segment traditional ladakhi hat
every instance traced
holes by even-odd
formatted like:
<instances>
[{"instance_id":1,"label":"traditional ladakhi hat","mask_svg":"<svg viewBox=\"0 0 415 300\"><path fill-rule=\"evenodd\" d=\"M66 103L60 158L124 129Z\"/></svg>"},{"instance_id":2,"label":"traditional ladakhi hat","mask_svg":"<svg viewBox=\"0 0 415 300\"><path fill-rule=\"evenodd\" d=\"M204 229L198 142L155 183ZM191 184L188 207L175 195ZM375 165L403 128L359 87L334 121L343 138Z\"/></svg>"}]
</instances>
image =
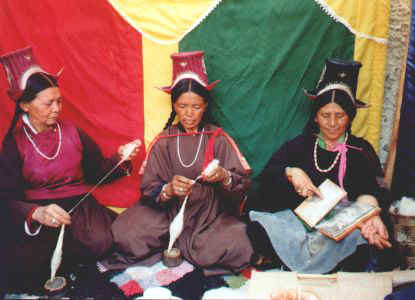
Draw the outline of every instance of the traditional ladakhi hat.
<instances>
[{"instance_id":1,"label":"traditional ladakhi hat","mask_svg":"<svg viewBox=\"0 0 415 300\"><path fill-rule=\"evenodd\" d=\"M312 100L316 99L320 95L330 90L337 89L342 90L348 94L356 108L364 108L369 106L356 98L356 94L359 71L362 65L359 61L347 61L339 59L327 59L326 63L316 87L314 90L310 91L305 90L305 94Z\"/></svg>"},{"instance_id":2,"label":"traditional ladakhi hat","mask_svg":"<svg viewBox=\"0 0 415 300\"><path fill-rule=\"evenodd\" d=\"M208 81L206 69L204 61L204 51L193 51L191 52L185 52L175 53L171 55L173 62L173 71L172 84L169 86L163 87L160 89L169 94L171 93L171 91L179 81L186 79L192 79L196 81L210 91L211 89L215 87L219 80L213 82L209 84Z\"/></svg>"},{"instance_id":3,"label":"traditional ladakhi hat","mask_svg":"<svg viewBox=\"0 0 415 300\"><path fill-rule=\"evenodd\" d=\"M26 87L27 81L32 74L39 73L45 73L56 78L59 77L63 69L62 69L55 75L50 74L41 68L36 59L33 55L31 47L26 47L0 56L0 63L3 65L9 85L8 93L10 98L16 101L20 98L23 93Z\"/></svg>"}]
</instances>

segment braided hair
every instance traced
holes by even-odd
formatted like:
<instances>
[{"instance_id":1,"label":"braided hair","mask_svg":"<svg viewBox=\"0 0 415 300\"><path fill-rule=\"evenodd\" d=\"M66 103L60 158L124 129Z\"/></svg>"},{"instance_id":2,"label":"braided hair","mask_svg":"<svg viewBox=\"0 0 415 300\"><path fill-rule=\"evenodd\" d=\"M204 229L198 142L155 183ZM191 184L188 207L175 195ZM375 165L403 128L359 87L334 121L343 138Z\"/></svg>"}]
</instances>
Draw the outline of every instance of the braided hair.
<instances>
[{"instance_id":1,"label":"braided hair","mask_svg":"<svg viewBox=\"0 0 415 300\"><path fill-rule=\"evenodd\" d=\"M174 109L174 104L181 95L187 92L192 92L202 97L205 102L209 102L211 97L209 92L206 88L196 81L192 79L184 79L179 81L172 90L171 93L172 107L172 111L167 122L166 123L163 129L164 130L171 126L176 116L176 113ZM201 123L206 123L211 121L209 110L209 105L208 108L205 112L202 119Z\"/></svg>"},{"instance_id":2,"label":"braided hair","mask_svg":"<svg viewBox=\"0 0 415 300\"><path fill-rule=\"evenodd\" d=\"M27 81L26 87L21 97L16 101L16 105L14 115L9 128L3 141L3 144L7 139L7 138L11 136L16 125L19 119L20 114L24 111L20 108L20 103L29 103L36 98L38 93L48 88L53 87L58 87L57 79L53 76L46 73L42 73L38 72L40 73L35 73L30 76Z\"/></svg>"}]
</instances>

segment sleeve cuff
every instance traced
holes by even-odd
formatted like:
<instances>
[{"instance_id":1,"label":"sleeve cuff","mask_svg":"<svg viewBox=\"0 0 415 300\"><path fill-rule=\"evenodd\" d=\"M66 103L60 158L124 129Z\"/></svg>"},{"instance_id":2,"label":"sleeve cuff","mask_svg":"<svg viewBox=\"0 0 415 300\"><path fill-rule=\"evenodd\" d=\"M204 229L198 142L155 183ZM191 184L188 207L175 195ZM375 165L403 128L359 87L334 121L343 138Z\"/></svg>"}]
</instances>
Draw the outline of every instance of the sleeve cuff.
<instances>
[{"instance_id":1,"label":"sleeve cuff","mask_svg":"<svg viewBox=\"0 0 415 300\"><path fill-rule=\"evenodd\" d=\"M32 207L29 212L26 218L26 222L29 226L31 225L33 221L32 217L34 212L38 207L39 206L34 206L36 207Z\"/></svg>"},{"instance_id":2,"label":"sleeve cuff","mask_svg":"<svg viewBox=\"0 0 415 300\"><path fill-rule=\"evenodd\" d=\"M38 235L42 226L43 225L38 225L38 227L34 232L32 231L36 226L36 225L32 218L34 211L39 207L37 206L33 207L32 207L29 212L24 223L24 227L26 234L28 234L30 236L34 236Z\"/></svg>"}]
</instances>

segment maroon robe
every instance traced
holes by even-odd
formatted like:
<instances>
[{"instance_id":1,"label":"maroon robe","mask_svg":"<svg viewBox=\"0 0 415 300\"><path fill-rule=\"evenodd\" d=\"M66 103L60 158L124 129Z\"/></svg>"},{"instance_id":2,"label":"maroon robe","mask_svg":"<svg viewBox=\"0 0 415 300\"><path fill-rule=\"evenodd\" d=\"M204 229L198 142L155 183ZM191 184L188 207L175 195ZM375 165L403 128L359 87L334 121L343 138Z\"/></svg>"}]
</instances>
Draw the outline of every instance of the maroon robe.
<instances>
[{"instance_id":1,"label":"maroon robe","mask_svg":"<svg viewBox=\"0 0 415 300\"><path fill-rule=\"evenodd\" d=\"M42 157L31 143L22 127L18 128L13 136L7 137L0 155L0 179L1 201L4 201L13 220L10 226L14 236L11 242L12 255L9 260L15 272L24 272L28 273L49 267L50 259L56 243L59 229L43 226L38 235L30 236L24 232L24 224L32 210L38 206L54 203L69 211L103 175L107 173L120 159L118 153L108 159L104 158L99 148L89 136L71 124L59 121L61 132L61 147L56 159L48 160ZM66 230L64 242L64 262L66 257L83 259L88 260L100 257L112 247L113 241L110 227L116 215L108 209L98 204L91 194L71 215L71 224ZM59 132L57 128L36 134L24 123L25 129L41 152L50 157L55 154L59 144ZM119 168L106 181L110 181L125 174L125 169Z\"/></svg>"},{"instance_id":2,"label":"maroon robe","mask_svg":"<svg viewBox=\"0 0 415 300\"><path fill-rule=\"evenodd\" d=\"M233 140L225 133L216 137L212 156L220 160L220 165L231 172L232 176L231 184L227 186L220 183L196 183L193 187L184 212L184 229L174 245L180 249L185 259L197 266L205 268L205 274L214 274L240 271L247 266L253 253L252 247L246 233L246 225L238 219L241 203L251 183L249 176L249 167ZM141 185L142 198L140 203L128 209L117 218L112 227L114 240L125 253L102 262L105 267L115 269L137 264L149 265L160 260L162 251L167 247L169 236L169 226L172 220L176 215L183 199L174 198L166 203L160 203L160 193L163 185L171 181L174 175L181 175L194 180L201 172L205 151L208 145L209 135L203 134L200 150L195 163L190 167L184 167L180 162L178 154L176 134L182 134L178 126L173 126L160 134L150 147L147 160L143 163L145 167ZM180 156L185 164L190 164L195 158L201 135L180 136ZM207 124L204 128L206 132L214 131L218 128Z\"/></svg>"}]
</instances>

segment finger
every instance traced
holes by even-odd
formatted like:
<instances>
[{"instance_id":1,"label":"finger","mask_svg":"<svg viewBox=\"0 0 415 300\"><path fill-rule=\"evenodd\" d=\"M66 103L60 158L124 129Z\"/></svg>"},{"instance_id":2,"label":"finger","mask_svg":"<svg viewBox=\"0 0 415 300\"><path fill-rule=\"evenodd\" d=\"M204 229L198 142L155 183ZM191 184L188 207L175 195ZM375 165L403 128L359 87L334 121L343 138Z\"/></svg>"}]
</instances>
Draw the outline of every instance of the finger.
<instances>
[{"instance_id":1,"label":"finger","mask_svg":"<svg viewBox=\"0 0 415 300\"><path fill-rule=\"evenodd\" d=\"M189 183L189 179L183 176L177 176L176 179L178 183L182 185L185 184Z\"/></svg>"},{"instance_id":2,"label":"finger","mask_svg":"<svg viewBox=\"0 0 415 300\"><path fill-rule=\"evenodd\" d=\"M218 180L218 176L216 172L214 172L205 177L205 181L210 182L214 182Z\"/></svg>"},{"instance_id":3,"label":"finger","mask_svg":"<svg viewBox=\"0 0 415 300\"><path fill-rule=\"evenodd\" d=\"M379 249L384 249L384 243L382 242L383 240L378 234L375 239L375 246Z\"/></svg>"},{"instance_id":4,"label":"finger","mask_svg":"<svg viewBox=\"0 0 415 300\"><path fill-rule=\"evenodd\" d=\"M384 249L383 239L379 237L381 236L377 235L376 234L375 241L375 246L379 249Z\"/></svg>"},{"instance_id":5,"label":"finger","mask_svg":"<svg viewBox=\"0 0 415 300\"><path fill-rule=\"evenodd\" d=\"M58 211L55 217L59 222L60 223L67 224L67 225L71 223L71 216L65 211Z\"/></svg>"},{"instance_id":6,"label":"finger","mask_svg":"<svg viewBox=\"0 0 415 300\"><path fill-rule=\"evenodd\" d=\"M380 240L383 246L389 248L393 247L392 246L392 244L387 240L382 239Z\"/></svg>"},{"instance_id":7,"label":"finger","mask_svg":"<svg viewBox=\"0 0 415 300\"><path fill-rule=\"evenodd\" d=\"M317 187L312 184L309 187L310 190L316 195L320 198L323 199L323 197L320 191Z\"/></svg>"},{"instance_id":8,"label":"finger","mask_svg":"<svg viewBox=\"0 0 415 300\"><path fill-rule=\"evenodd\" d=\"M380 235L383 239L388 240L389 236L388 232L385 226L383 225L381 226Z\"/></svg>"}]
</instances>

